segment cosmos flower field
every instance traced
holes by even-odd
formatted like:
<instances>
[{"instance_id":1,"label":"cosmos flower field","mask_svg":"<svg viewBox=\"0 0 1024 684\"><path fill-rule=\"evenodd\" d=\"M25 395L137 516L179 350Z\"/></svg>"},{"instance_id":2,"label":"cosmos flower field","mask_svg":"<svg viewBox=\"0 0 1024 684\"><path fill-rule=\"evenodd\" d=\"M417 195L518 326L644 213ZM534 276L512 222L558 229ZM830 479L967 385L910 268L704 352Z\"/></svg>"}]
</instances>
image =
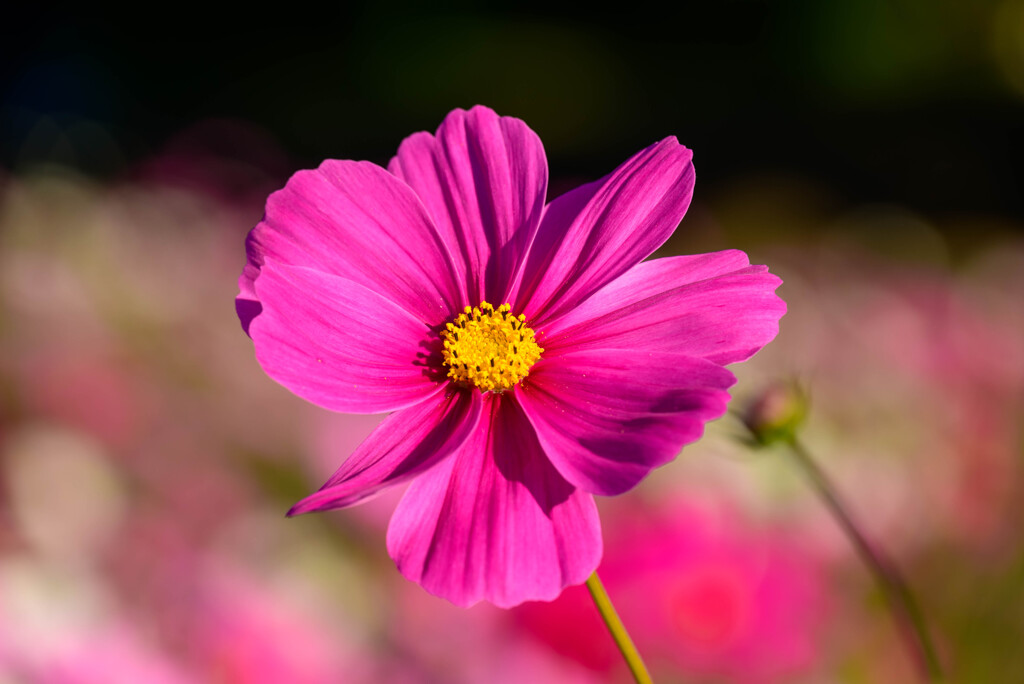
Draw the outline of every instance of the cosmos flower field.
<instances>
[{"instance_id":1,"label":"cosmos flower field","mask_svg":"<svg viewBox=\"0 0 1024 684\"><path fill-rule=\"evenodd\" d=\"M282 186L290 171L273 164L275 141L229 125L218 135L241 135L265 154L241 160L196 153L196 144L168 145L117 182L99 182L54 165L0 179L0 682L619 682L631 679L583 586L571 586L552 601L529 601L505 610L484 602L461 609L397 573L383 539L406 482L352 508L286 519L285 511L318 488L384 417L330 412L299 399L264 375L232 310L246 233L261 219L267 194ZM742 410L778 382L797 382L807 390L807 419L800 432L867 535L885 549L913 588L944 664L964 681L1013 681L1024 674L1011 648L1023 630L1020 599L1024 353L1024 242L1010 235L949 258L937 234L903 211L871 206L840 217L802 215L802 222L829 227L797 242L765 239L743 218L753 215L795 216L811 187L771 195L743 190L701 200L699 180L690 213L655 258L739 248L783 279L778 293L788 307L777 338L735 372L730 411L708 425L703 437L628 493L597 497L604 549L597 569L657 682L812 682L911 681L917 675L873 578L792 460L779 448L752 448L740 418ZM895 226L929 236L932 252L909 256L858 238L864 225Z\"/></svg>"}]
</instances>

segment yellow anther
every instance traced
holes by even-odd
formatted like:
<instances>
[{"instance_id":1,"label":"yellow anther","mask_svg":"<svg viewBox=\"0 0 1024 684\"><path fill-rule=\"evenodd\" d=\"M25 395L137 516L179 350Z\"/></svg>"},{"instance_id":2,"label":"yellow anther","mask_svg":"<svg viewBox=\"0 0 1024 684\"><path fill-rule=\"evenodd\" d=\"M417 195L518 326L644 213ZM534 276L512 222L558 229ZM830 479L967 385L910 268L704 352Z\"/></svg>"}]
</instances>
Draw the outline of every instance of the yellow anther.
<instances>
[{"instance_id":1,"label":"yellow anther","mask_svg":"<svg viewBox=\"0 0 1024 684\"><path fill-rule=\"evenodd\" d=\"M485 301L477 307L468 307L442 331L443 355L449 379L466 386L475 386L483 391L500 392L510 389L527 375L544 350L537 345L534 331L525 325L525 315L513 316L509 304L503 304L497 309Z\"/></svg>"}]
</instances>

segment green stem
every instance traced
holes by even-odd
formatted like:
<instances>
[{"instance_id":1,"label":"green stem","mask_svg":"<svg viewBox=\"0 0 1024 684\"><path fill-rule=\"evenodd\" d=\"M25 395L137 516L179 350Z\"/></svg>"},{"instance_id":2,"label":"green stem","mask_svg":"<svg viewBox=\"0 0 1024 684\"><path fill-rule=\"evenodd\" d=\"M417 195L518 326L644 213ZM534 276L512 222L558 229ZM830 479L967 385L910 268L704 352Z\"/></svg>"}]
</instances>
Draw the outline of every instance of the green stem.
<instances>
[{"instance_id":1,"label":"green stem","mask_svg":"<svg viewBox=\"0 0 1024 684\"><path fill-rule=\"evenodd\" d=\"M600 614L625 660L637 684L654 684L641 657L619 617L596 572L586 580L586 585Z\"/></svg>"},{"instance_id":2,"label":"green stem","mask_svg":"<svg viewBox=\"0 0 1024 684\"><path fill-rule=\"evenodd\" d=\"M858 554L875 577L900 629L908 649L924 680L931 682L943 681L943 673L919 606L897 567L885 555L882 550L872 545L856 525L829 479L819 467L803 445L794 437L787 441L791 451L817 491L853 544Z\"/></svg>"}]
</instances>

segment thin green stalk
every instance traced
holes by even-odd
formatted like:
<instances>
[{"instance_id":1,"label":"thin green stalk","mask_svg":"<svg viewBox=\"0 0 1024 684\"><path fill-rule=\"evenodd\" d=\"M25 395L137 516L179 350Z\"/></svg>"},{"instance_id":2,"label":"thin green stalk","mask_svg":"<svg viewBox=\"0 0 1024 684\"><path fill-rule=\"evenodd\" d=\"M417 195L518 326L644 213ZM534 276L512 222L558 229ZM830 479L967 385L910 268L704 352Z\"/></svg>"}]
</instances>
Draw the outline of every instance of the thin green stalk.
<instances>
[{"instance_id":1,"label":"thin green stalk","mask_svg":"<svg viewBox=\"0 0 1024 684\"><path fill-rule=\"evenodd\" d=\"M619 617L596 572L586 580L586 585L600 614L625 660L637 684L654 684L641 657Z\"/></svg>"},{"instance_id":2,"label":"thin green stalk","mask_svg":"<svg viewBox=\"0 0 1024 684\"><path fill-rule=\"evenodd\" d=\"M944 676L924 619L918 604L898 569L879 548L872 545L856 525L829 479L819 467L806 449L794 436L786 441L797 461L854 546L858 554L875 577L900 629L908 649L924 681L941 682Z\"/></svg>"}]
</instances>

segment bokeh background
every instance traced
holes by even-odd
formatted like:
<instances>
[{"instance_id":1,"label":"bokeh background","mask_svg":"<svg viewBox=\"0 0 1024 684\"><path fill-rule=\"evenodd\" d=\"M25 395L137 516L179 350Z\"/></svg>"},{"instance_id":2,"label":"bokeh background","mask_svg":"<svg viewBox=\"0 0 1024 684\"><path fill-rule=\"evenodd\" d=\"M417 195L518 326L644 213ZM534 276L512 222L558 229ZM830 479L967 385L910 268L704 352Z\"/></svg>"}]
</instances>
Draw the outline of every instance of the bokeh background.
<instances>
[{"instance_id":1,"label":"bokeh background","mask_svg":"<svg viewBox=\"0 0 1024 684\"><path fill-rule=\"evenodd\" d=\"M399 492L350 510L286 520L286 508L324 480L381 418L330 414L289 394L262 373L232 311L245 234L260 218L265 198L294 172L333 157L387 161L406 134L435 128L450 109L481 103L525 120L542 137L551 167L551 196L604 174L641 147L672 133L694 150L698 181L691 212L659 255L741 248L782 276L789 309L777 341L737 368L736 411L777 381L799 380L812 401L803 439L834 480L862 527L896 560L918 597L952 682L1024 682L1024 436L1024 205L1018 168L1024 153L1024 0L866 0L859 2L718 2L656 10L642 1L617 10L488 9L477 3L424 7L346 5L316 16L289 5L270 17L163 8L157 21L105 16L57 3L39 10L5 8L0 64L0 683L623 682L629 678L583 589L512 610L455 608L400 578L384 550L384 529ZM786 451L749 449L735 412L711 425L705 438L628 495L602 502L606 584L659 682L905 682L917 677L876 586Z\"/></svg>"}]
</instances>

